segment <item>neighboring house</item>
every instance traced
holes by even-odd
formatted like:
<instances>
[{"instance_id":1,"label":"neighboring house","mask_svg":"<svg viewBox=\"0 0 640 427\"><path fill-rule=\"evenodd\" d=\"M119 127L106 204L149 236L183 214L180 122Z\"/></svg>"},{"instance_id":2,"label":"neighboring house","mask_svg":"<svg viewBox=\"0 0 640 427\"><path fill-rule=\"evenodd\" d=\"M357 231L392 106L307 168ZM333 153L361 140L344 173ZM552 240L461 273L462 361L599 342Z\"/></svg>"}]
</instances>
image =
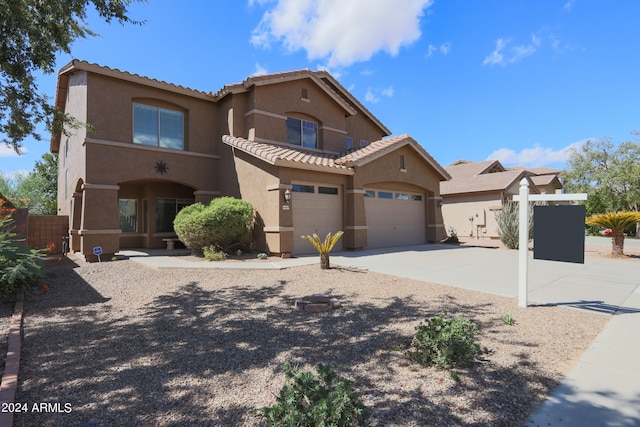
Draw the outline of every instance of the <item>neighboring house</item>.
<instances>
[{"instance_id":1,"label":"neighboring house","mask_svg":"<svg viewBox=\"0 0 640 427\"><path fill-rule=\"evenodd\" d=\"M227 195L250 201L257 210L256 249L276 254L305 254L314 249L299 237L305 234L345 231L337 249L353 250L437 241L446 236L440 209L439 183L450 176L410 135L386 138L391 132L327 72L304 70L250 77L243 82L226 86L216 93L198 91L106 67L75 60L59 71L55 106L92 126L92 132L77 128L72 136L53 136L50 150L59 154L58 213L70 216L71 249L93 260L92 249L99 245L106 255L124 248L164 248L163 239L176 237L171 224L180 208L195 202L208 203L212 198Z\"/></svg>"},{"instance_id":2,"label":"neighboring house","mask_svg":"<svg viewBox=\"0 0 640 427\"><path fill-rule=\"evenodd\" d=\"M474 162L466 160L459 160L444 168L451 175L451 180L442 182L440 186L440 191L443 201L442 210L445 226L454 228L459 236L465 236L477 238L498 238L495 214L502 209L504 202L519 192L520 181L524 178L528 179L531 194L554 193L562 190L562 184L558 178L559 170L544 168L505 167L498 161L492 161Z\"/></svg>"}]
</instances>

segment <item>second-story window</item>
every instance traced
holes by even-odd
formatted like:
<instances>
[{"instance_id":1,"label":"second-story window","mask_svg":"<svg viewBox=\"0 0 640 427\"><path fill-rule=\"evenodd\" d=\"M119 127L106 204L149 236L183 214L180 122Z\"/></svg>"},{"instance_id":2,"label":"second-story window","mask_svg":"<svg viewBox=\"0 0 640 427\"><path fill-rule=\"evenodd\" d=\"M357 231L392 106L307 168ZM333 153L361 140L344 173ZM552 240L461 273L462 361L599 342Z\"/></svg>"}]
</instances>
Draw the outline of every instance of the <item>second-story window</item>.
<instances>
[{"instance_id":1,"label":"second-story window","mask_svg":"<svg viewBox=\"0 0 640 427\"><path fill-rule=\"evenodd\" d=\"M133 142L137 144L182 150L184 149L184 113L178 111L161 108L139 104L134 104L133 113Z\"/></svg>"},{"instance_id":2,"label":"second-story window","mask_svg":"<svg viewBox=\"0 0 640 427\"><path fill-rule=\"evenodd\" d=\"M297 145L309 148L317 148L317 133L318 127L317 123L305 120L288 117L286 121L287 137L288 144Z\"/></svg>"}]
</instances>

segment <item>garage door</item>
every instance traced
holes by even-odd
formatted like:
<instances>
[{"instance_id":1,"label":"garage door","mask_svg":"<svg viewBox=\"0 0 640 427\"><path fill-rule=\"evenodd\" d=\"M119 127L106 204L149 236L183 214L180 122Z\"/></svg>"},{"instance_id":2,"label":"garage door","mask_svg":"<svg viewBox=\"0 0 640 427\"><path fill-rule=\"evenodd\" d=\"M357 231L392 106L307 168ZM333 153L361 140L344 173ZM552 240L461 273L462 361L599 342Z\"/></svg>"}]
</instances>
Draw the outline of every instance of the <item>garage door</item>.
<instances>
[{"instance_id":1,"label":"garage door","mask_svg":"<svg viewBox=\"0 0 640 427\"><path fill-rule=\"evenodd\" d=\"M294 183L292 187L292 200L291 200L293 215L294 241L293 250L296 255L316 253L315 249L308 243L299 237L302 235L311 235L316 233L323 239L329 232L334 233L343 229L342 214L342 197L340 189L335 186L309 183L299 184ZM342 250L344 237L335 245L334 250Z\"/></svg>"},{"instance_id":2,"label":"garage door","mask_svg":"<svg viewBox=\"0 0 640 427\"><path fill-rule=\"evenodd\" d=\"M365 189L365 203L366 217L368 229L367 234L367 246L370 248L422 244L426 243L426 230L425 199L423 194L387 190Z\"/></svg>"}]
</instances>

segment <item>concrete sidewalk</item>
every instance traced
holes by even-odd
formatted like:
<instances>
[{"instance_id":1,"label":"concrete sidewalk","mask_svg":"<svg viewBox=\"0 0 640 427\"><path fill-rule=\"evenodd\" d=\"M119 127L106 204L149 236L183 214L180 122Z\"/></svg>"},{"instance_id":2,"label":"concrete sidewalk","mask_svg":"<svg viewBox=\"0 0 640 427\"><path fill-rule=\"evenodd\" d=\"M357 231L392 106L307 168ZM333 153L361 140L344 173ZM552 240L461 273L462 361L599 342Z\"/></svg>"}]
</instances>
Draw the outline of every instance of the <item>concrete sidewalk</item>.
<instances>
[{"instance_id":1,"label":"concrete sidewalk","mask_svg":"<svg viewBox=\"0 0 640 427\"><path fill-rule=\"evenodd\" d=\"M530 253L529 268L529 304L554 304L597 312L613 316L557 389L529 420L526 426L640 426L640 260L617 260L601 257L587 256L584 264L576 264L534 260ZM421 245L354 252L339 252L331 255L331 265L348 266L391 275L516 298L518 294L518 252L501 249L444 245ZM276 269L319 263L317 255L295 258L265 261L247 260L240 262L211 263L186 261L174 256L150 256L140 253L132 256L133 260L158 268L193 268Z\"/></svg>"}]
</instances>

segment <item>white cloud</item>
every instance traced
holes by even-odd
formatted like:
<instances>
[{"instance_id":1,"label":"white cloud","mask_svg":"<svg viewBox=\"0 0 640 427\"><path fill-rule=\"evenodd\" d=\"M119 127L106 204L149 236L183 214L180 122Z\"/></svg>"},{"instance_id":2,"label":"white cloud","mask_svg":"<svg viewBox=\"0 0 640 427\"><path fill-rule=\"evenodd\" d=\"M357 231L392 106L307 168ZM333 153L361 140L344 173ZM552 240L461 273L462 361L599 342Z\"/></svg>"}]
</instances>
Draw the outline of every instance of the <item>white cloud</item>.
<instances>
[{"instance_id":1,"label":"white cloud","mask_svg":"<svg viewBox=\"0 0 640 427\"><path fill-rule=\"evenodd\" d=\"M443 54L443 55L447 55L450 52L451 48L451 42L447 42L438 46L431 44L428 47L426 56L427 58L431 57L435 53L439 52Z\"/></svg>"},{"instance_id":2,"label":"white cloud","mask_svg":"<svg viewBox=\"0 0 640 427\"><path fill-rule=\"evenodd\" d=\"M0 157L17 157L21 155L28 153L28 148L27 150L24 146L20 148L20 154L19 154L11 147L5 144L0 144Z\"/></svg>"},{"instance_id":3,"label":"white cloud","mask_svg":"<svg viewBox=\"0 0 640 427\"><path fill-rule=\"evenodd\" d=\"M580 149L589 139L585 139L578 141L558 150L554 150L550 148L544 148L537 144L530 148L525 148L517 152L515 150L507 148L501 148L493 151L485 160L497 160L506 165L540 166L566 162L574 149Z\"/></svg>"},{"instance_id":4,"label":"white cloud","mask_svg":"<svg viewBox=\"0 0 640 427\"><path fill-rule=\"evenodd\" d=\"M563 10L567 12L571 11L573 7L577 0L568 0L563 6Z\"/></svg>"},{"instance_id":5,"label":"white cloud","mask_svg":"<svg viewBox=\"0 0 640 427\"><path fill-rule=\"evenodd\" d=\"M253 76L258 76L268 74L268 73L267 69L260 64L258 63L257 62L255 66L255 70L252 75Z\"/></svg>"},{"instance_id":6,"label":"white cloud","mask_svg":"<svg viewBox=\"0 0 640 427\"><path fill-rule=\"evenodd\" d=\"M356 62L367 61L377 52L384 51L394 56L398 54L401 47L412 44L421 36L420 19L434 0L411 0L376 2L368 0L351 0L347 2L340 0L277 0L264 14L259 24L252 32L251 43L256 46L268 47L275 42L280 42L291 52L305 50L310 60L326 61L327 68L351 65ZM261 4L260 0L251 0L250 5Z\"/></svg>"},{"instance_id":7,"label":"white cloud","mask_svg":"<svg viewBox=\"0 0 640 427\"><path fill-rule=\"evenodd\" d=\"M389 97L394 97L394 90L393 86L389 86L389 87L381 89L376 89L369 87L366 92L364 98L366 102L373 103L378 103L380 100L380 96Z\"/></svg>"},{"instance_id":8,"label":"white cloud","mask_svg":"<svg viewBox=\"0 0 640 427\"><path fill-rule=\"evenodd\" d=\"M367 90L367 91L365 94L365 101L371 103L377 103L379 102L379 98L375 96L373 92L371 87L370 86Z\"/></svg>"},{"instance_id":9,"label":"white cloud","mask_svg":"<svg viewBox=\"0 0 640 427\"><path fill-rule=\"evenodd\" d=\"M499 38L496 42L496 47L492 53L485 57L482 65L500 65L504 66L518 62L536 52L541 43L541 39L534 34L531 37L531 44L523 44L510 47L511 39Z\"/></svg>"},{"instance_id":10,"label":"white cloud","mask_svg":"<svg viewBox=\"0 0 640 427\"><path fill-rule=\"evenodd\" d=\"M387 88L382 90L381 93L384 96L389 97L393 97L394 93L394 88L391 86Z\"/></svg>"}]
</instances>

